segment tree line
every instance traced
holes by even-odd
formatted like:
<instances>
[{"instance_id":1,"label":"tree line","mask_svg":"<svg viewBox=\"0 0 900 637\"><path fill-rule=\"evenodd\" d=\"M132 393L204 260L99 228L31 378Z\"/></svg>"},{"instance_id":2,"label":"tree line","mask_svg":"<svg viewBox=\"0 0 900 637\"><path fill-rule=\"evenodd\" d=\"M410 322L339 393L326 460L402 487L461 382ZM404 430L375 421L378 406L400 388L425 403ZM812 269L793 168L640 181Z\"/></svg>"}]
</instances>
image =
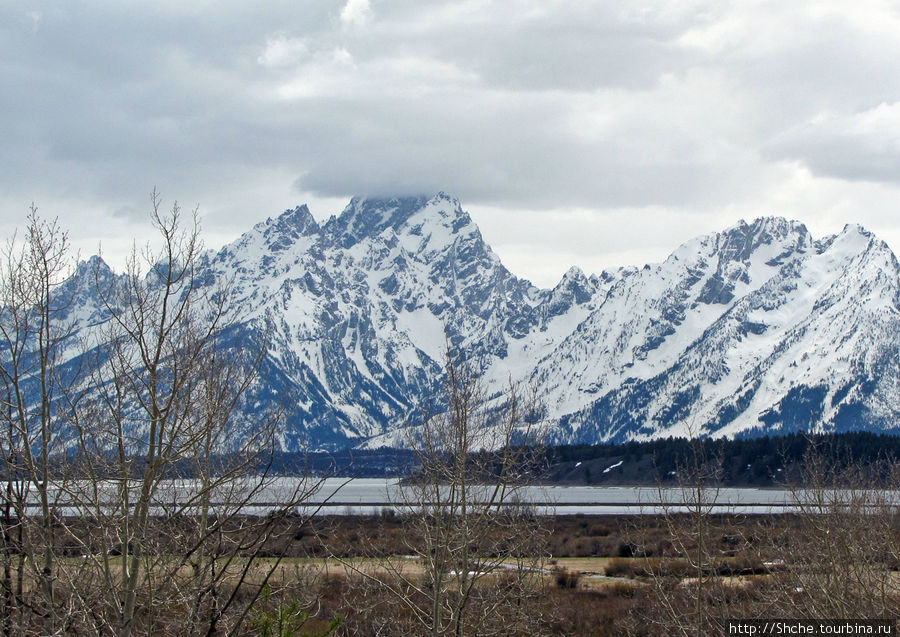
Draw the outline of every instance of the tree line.
<instances>
[{"instance_id":1,"label":"tree line","mask_svg":"<svg viewBox=\"0 0 900 637\"><path fill-rule=\"evenodd\" d=\"M815 434L796 432L791 434L729 439L700 439L705 456L716 459L721 467L716 476L721 486L747 486L766 487L796 485L803 477L803 468L811 452L827 458L836 471L858 466L871 466L900 459L900 436L867 432ZM634 441L618 444L582 445L549 447L543 451L546 481L554 483L585 484L629 484L640 485L673 484L678 482L681 469L691 463L699 441L695 439L669 437L650 441Z\"/></svg>"}]
</instances>

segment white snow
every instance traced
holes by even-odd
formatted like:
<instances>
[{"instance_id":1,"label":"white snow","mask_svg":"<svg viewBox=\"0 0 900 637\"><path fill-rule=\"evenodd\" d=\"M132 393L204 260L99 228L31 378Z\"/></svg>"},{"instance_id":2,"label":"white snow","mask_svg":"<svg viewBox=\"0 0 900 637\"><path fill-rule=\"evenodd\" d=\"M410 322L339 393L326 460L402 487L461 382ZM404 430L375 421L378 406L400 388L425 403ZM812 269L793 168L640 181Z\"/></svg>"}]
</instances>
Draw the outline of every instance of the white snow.
<instances>
[{"instance_id":1,"label":"white snow","mask_svg":"<svg viewBox=\"0 0 900 637\"><path fill-rule=\"evenodd\" d=\"M577 268L570 269L555 290L540 290L508 277L495 253L481 244L477 225L465 220L458 201L440 194L400 223L354 239L349 248L323 232L300 236L292 215L258 224L212 259L216 274L234 277L235 290L246 320L273 319L268 355L294 383L305 384L296 367L306 363L333 403L353 424L343 431L350 436L380 434L380 427L355 400L348 373L329 368L344 356L368 382L385 390L383 394L366 397L385 418L400 423L405 414L394 405L417 399L402 383L434 368L428 362L443 363L447 329L455 330L487 366L484 378L490 393L501 393L508 383L534 384L547 413L544 425L552 429L561 417L579 413L624 384L656 383L634 420L648 427L641 435L651 437L711 426L715 435L731 435L762 425L760 417L799 385L828 387L821 426L836 416L835 392L855 375L871 370L880 353L870 343L895 343L899 327L897 266L889 249L856 225L815 244L801 224L775 218L744 224L684 243L663 262L588 278ZM72 309L76 325L87 334L103 316L98 304L84 303ZM733 288L733 296L700 301L702 289L717 276ZM550 318L568 300L572 284L584 285L591 297ZM877 389L884 404L894 404L900 381L886 377ZM696 388L697 393L675 417L668 415L675 395ZM720 414L746 395L735 418L721 426L715 423ZM478 263L464 263L459 254L476 247ZM476 308L466 306L467 294L484 292ZM514 337L510 325L518 319L528 327ZM74 341L65 351L66 358L80 353ZM307 395L297 401L308 411L314 407ZM365 203L359 199L344 214L351 215ZM379 212L383 224L396 209ZM724 261L725 249L741 258ZM574 417L570 426L577 431L583 421ZM378 440L398 440L392 431ZM772 241L753 244L767 233ZM596 432L602 438L615 432Z\"/></svg>"}]
</instances>

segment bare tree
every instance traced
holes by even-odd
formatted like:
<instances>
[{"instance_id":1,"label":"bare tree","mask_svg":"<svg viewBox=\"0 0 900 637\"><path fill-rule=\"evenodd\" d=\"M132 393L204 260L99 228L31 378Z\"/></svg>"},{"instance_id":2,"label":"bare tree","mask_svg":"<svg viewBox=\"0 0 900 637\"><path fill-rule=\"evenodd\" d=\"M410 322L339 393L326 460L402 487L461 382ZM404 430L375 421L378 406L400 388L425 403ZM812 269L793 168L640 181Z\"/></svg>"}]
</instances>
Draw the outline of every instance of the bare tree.
<instances>
[{"instance_id":1,"label":"bare tree","mask_svg":"<svg viewBox=\"0 0 900 637\"><path fill-rule=\"evenodd\" d=\"M229 282L201 276L203 257L196 212L186 217L176 204L166 213L154 191L151 218L161 240L160 250L134 248L123 276L96 277L96 289L105 308L105 325L91 327L77 346L69 298L58 287L74 274L66 235L55 222L43 222L32 207L25 238L8 242L0 266L0 394L3 428L0 449L6 487L0 495L0 529L3 567L0 594L0 631L4 634L54 634L73 631L126 635L151 632L210 634L241 625L280 564L280 558L262 561L255 559L306 520L295 513L321 485L321 479L279 480L271 471L279 413L256 413L251 422L241 416L265 351L265 337L232 347L241 325ZM78 360L93 362L83 373L72 365ZM264 512L257 505L261 499L270 503Z\"/></svg>"},{"instance_id":2,"label":"bare tree","mask_svg":"<svg viewBox=\"0 0 900 637\"><path fill-rule=\"evenodd\" d=\"M124 275L96 283L110 320L89 345L94 363L90 380L92 395L73 416L79 454L77 468L84 479L70 485L65 494L86 525L74 525L66 538L82 557L70 564L68 583L88 628L121 635L165 630L185 634L214 634L225 619L240 622L279 562L270 562L260 572L254 559L276 533L285 532L284 518L319 487L319 480L286 481L276 493L270 469L279 414L258 414L251 423L237 413L256 377L265 344L248 342L238 351L222 346L227 332L240 328L229 282L201 280L202 250L196 211L186 219L177 204L164 213L159 196L153 192L151 219L161 239L161 249L133 250ZM264 515L250 514L259 499L274 501L278 507Z\"/></svg>"},{"instance_id":3,"label":"bare tree","mask_svg":"<svg viewBox=\"0 0 900 637\"><path fill-rule=\"evenodd\" d=\"M97 349L103 358L93 383L103 390L104 422L113 426L106 431L92 431L88 441L94 448L83 457L88 461L102 458L105 449L116 449L115 472L121 523L116 527L120 572L114 574L106 565L107 578L121 611L118 623L119 634L126 635L133 629L141 579L151 577L145 559L157 551L153 545L160 538L151 525L160 486L198 444L204 432L196 426L196 379L202 377L208 351L226 318L225 291L211 294L200 286L196 273L202 248L195 210L189 229L182 230L182 214L176 203L168 216L160 210L160 197L154 192L152 199L152 220L163 241L162 252L133 250L124 276L114 280L109 289L99 289L111 319Z\"/></svg>"},{"instance_id":4,"label":"bare tree","mask_svg":"<svg viewBox=\"0 0 900 637\"><path fill-rule=\"evenodd\" d=\"M128 635L142 633L214 634L248 624L251 609L280 566L280 559L257 559L306 522L297 511L319 487L322 479L281 479L271 474L280 412L243 417L266 348L266 336L241 340L242 325L230 283L203 274L203 256L196 212L186 217L176 203L167 213L153 192L151 219L160 237L160 250L134 248L123 275L95 276L95 287L104 308L89 324L79 321L74 260L69 257L67 234L55 223L42 220L32 205L24 237L10 239L0 256L0 460L4 482L0 498L0 634L59 634L71 632Z\"/></svg>"},{"instance_id":5,"label":"bare tree","mask_svg":"<svg viewBox=\"0 0 900 637\"><path fill-rule=\"evenodd\" d=\"M897 579L897 571L900 567L900 529L897 524L900 507L900 465L887 459L864 466L856 462L838 462L840 454L836 449L821 449L812 443L805 457L799 479L789 487L796 512L793 518L795 532L784 534L777 545L770 549L784 567L773 574L770 580L770 605L776 612L791 616L811 618L832 617L854 617L872 619L897 616L900 611L900 584Z\"/></svg>"},{"instance_id":6,"label":"bare tree","mask_svg":"<svg viewBox=\"0 0 900 637\"><path fill-rule=\"evenodd\" d=\"M710 527L712 513L718 502L722 467L721 459L710 454L706 441L689 428L688 453L677 465L675 476L678 487L667 487L661 481L656 488L671 555L645 560L654 603L651 607L637 609L644 621L657 626L665 634L694 635L699 636L720 632L727 617L727 608L715 602L722 599L722 580L714 576L722 562L712 548Z\"/></svg>"},{"instance_id":7,"label":"bare tree","mask_svg":"<svg viewBox=\"0 0 900 637\"><path fill-rule=\"evenodd\" d=\"M419 632L435 635L473 635L512 634L518 628L537 633L528 603L543 587L544 532L531 506L521 499L522 488L535 477L535 442L537 438L537 408L532 396L528 396L511 384L501 399L490 402L474 366L448 353L445 362L445 411L434 410L409 436L408 442L417 455L417 471L399 484L393 498L394 506L408 525L408 552L417 558L411 569L404 560L389 557L379 561L376 568L363 568L345 560L352 571L376 587L376 593L399 601Z\"/></svg>"},{"instance_id":8,"label":"bare tree","mask_svg":"<svg viewBox=\"0 0 900 637\"><path fill-rule=\"evenodd\" d=\"M3 436L0 446L5 476L5 488L0 498L3 510L1 519L3 548L2 619L4 632L13 633L13 617L19 622L15 632L23 632L32 618L42 618L43 631L51 635L58 630L59 616L56 600L57 568L54 549L54 500L59 490L59 464L54 470L53 453L59 453L65 419L67 385L62 384L58 366L61 350L71 335L71 325L65 320L66 302L54 293L74 270L67 235L56 222L43 220L32 204L21 241L14 236L3 250L0 273L0 398L2 402ZM29 582L39 582L36 591L29 592ZM37 505L38 515L32 515L28 509Z\"/></svg>"}]
</instances>

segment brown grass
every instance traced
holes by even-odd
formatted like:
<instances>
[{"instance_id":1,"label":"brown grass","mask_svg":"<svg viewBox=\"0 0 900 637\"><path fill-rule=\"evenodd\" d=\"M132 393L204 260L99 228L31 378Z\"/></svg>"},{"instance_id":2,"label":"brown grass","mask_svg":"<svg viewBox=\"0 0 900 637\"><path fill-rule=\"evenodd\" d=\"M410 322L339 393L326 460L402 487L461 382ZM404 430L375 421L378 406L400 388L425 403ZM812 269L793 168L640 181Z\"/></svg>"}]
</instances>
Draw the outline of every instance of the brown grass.
<instances>
[{"instance_id":1,"label":"brown grass","mask_svg":"<svg viewBox=\"0 0 900 637\"><path fill-rule=\"evenodd\" d=\"M671 632L664 619L673 612L691 613L697 580L687 556L677 550L694 547L689 543L674 544L669 527L661 517L570 516L548 520L551 559L547 559L547 573L533 582L541 590L526 613L528 620L512 613L503 625L506 635L656 635ZM344 616L340 636L421 634L421 628L394 598L359 575L362 570L387 579L397 567L414 577L425 574L417 560L402 558L417 541L410 525L401 517L336 516L318 519L306 527L288 518L262 554L284 556L267 579L272 591L272 607L298 599L313 616L304 630L323 629L334 616ZM802 595L794 592L794 564L768 570L762 563L784 556L778 544L803 532L803 525L794 515L777 516L711 516L707 526L707 549L711 559L704 573L710 627L720 626L723 617L751 618L802 601ZM248 600L259 591L276 557L257 557L237 595ZM82 558L60 556L58 564L76 572ZM502 585L503 573L486 578L484 586ZM177 608L159 615L177 623ZM245 556L232 565L234 572L251 558ZM900 587L900 571L890 575ZM253 634L246 626L234 634ZM327 557L332 552L341 559ZM183 568L180 577L189 576Z\"/></svg>"}]
</instances>

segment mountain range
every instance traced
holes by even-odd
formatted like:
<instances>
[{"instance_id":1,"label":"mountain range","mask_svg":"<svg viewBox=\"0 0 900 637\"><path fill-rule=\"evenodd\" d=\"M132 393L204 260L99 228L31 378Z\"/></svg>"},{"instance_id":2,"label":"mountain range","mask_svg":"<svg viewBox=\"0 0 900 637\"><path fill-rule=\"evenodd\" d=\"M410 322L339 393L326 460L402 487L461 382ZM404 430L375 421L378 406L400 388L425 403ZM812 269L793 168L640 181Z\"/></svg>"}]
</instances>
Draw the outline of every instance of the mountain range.
<instances>
[{"instance_id":1,"label":"mountain range","mask_svg":"<svg viewBox=\"0 0 900 637\"><path fill-rule=\"evenodd\" d=\"M838 234L815 240L802 223L774 217L745 222L681 245L663 263L586 274L573 266L553 289L540 289L506 269L457 199L442 193L432 197L356 198L339 214L319 224L304 205L258 224L232 243L204 256L202 281L229 280L242 317L224 342L234 349L265 341L265 357L244 413L277 405L287 411L278 439L283 450L328 449L401 444L403 430L428 403L441 382L443 354L448 346L480 363L488 393L498 394L510 381L533 386L542 408L542 423L552 444L595 443L674 436L752 436L799 431L895 431L900 391L900 267L888 245L858 225L848 225ZM84 330L103 323L101 304L91 297L92 286L78 279L116 276L98 256L80 264L67 293L78 296L76 323Z\"/></svg>"}]
</instances>

